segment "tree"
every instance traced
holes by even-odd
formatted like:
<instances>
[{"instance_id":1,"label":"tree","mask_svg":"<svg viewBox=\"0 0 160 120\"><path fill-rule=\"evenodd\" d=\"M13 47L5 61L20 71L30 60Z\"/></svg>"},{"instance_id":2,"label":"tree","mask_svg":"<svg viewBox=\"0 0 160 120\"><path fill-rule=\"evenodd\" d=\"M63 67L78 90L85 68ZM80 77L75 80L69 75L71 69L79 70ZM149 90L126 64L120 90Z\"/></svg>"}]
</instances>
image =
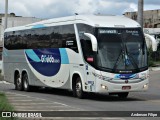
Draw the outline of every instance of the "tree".
<instances>
[{"instance_id":1,"label":"tree","mask_svg":"<svg viewBox=\"0 0 160 120\"><path fill-rule=\"evenodd\" d=\"M138 19L137 20L141 26L142 28L143 26L143 10L144 0L138 0Z\"/></svg>"}]
</instances>

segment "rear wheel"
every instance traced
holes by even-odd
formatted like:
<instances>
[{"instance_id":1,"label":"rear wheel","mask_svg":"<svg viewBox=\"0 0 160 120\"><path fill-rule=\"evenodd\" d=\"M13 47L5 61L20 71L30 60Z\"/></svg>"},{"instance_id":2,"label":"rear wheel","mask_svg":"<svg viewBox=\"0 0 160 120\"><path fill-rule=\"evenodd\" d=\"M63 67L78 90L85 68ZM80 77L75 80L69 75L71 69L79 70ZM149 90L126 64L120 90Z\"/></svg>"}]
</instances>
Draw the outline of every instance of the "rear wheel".
<instances>
[{"instance_id":1,"label":"rear wheel","mask_svg":"<svg viewBox=\"0 0 160 120\"><path fill-rule=\"evenodd\" d=\"M23 87L25 91L30 91L31 89L31 85L30 87L28 77L27 73L25 73L22 78L23 82Z\"/></svg>"},{"instance_id":2,"label":"rear wheel","mask_svg":"<svg viewBox=\"0 0 160 120\"><path fill-rule=\"evenodd\" d=\"M84 98L84 94L82 86L82 83L80 78L79 76L76 80L74 87L74 93L77 97L81 99Z\"/></svg>"},{"instance_id":3,"label":"rear wheel","mask_svg":"<svg viewBox=\"0 0 160 120\"><path fill-rule=\"evenodd\" d=\"M15 77L15 89L18 90L22 91L23 90L22 79L21 79L19 74L16 74Z\"/></svg>"},{"instance_id":4,"label":"rear wheel","mask_svg":"<svg viewBox=\"0 0 160 120\"><path fill-rule=\"evenodd\" d=\"M130 92L125 92L123 93L118 93L118 97L123 99L126 98L127 98L127 97L129 93Z\"/></svg>"}]
</instances>

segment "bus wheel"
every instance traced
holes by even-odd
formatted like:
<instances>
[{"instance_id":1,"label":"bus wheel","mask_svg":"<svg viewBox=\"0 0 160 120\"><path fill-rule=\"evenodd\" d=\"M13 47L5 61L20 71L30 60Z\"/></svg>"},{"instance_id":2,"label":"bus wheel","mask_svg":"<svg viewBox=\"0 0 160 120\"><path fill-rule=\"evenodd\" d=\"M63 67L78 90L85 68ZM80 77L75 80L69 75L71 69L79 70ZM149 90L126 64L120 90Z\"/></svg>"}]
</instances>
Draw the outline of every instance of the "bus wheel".
<instances>
[{"instance_id":1,"label":"bus wheel","mask_svg":"<svg viewBox=\"0 0 160 120\"><path fill-rule=\"evenodd\" d=\"M28 77L27 73L25 73L22 78L23 82L23 87L25 91L30 91L29 80L28 82Z\"/></svg>"},{"instance_id":2,"label":"bus wheel","mask_svg":"<svg viewBox=\"0 0 160 120\"><path fill-rule=\"evenodd\" d=\"M15 89L18 90L22 91L23 90L22 79L21 79L19 74L18 73L15 77Z\"/></svg>"},{"instance_id":3,"label":"bus wheel","mask_svg":"<svg viewBox=\"0 0 160 120\"><path fill-rule=\"evenodd\" d=\"M125 92L123 93L118 93L118 97L123 99L126 98L127 98L127 97L129 93L130 92Z\"/></svg>"},{"instance_id":4,"label":"bus wheel","mask_svg":"<svg viewBox=\"0 0 160 120\"><path fill-rule=\"evenodd\" d=\"M84 93L82 87L82 83L80 78L79 76L76 80L75 89L76 96L81 99L84 97Z\"/></svg>"}]
</instances>

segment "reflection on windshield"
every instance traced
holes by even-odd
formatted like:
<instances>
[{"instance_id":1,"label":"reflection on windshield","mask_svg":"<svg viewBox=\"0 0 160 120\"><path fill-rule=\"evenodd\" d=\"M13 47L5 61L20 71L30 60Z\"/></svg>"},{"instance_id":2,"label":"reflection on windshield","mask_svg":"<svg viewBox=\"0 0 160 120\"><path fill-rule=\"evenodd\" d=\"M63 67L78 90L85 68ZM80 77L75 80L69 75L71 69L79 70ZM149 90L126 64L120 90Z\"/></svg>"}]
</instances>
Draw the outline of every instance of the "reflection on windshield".
<instances>
[{"instance_id":1,"label":"reflection on windshield","mask_svg":"<svg viewBox=\"0 0 160 120\"><path fill-rule=\"evenodd\" d=\"M144 47L144 43L141 31L139 30L141 29L99 29L98 32L98 47L99 47L97 59L98 59L98 66L105 68L111 69L124 70L131 70L140 68L148 66L147 65L147 60L146 47Z\"/></svg>"}]
</instances>

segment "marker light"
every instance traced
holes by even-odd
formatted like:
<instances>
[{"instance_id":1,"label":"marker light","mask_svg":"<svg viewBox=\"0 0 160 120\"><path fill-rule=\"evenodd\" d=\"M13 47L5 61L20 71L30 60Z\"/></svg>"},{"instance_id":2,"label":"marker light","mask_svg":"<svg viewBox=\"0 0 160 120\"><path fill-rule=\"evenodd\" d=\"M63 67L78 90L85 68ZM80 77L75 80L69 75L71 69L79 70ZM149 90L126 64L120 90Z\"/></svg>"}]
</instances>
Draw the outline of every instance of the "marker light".
<instances>
[{"instance_id":1,"label":"marker light","mask_svg":"<svg viewBox=\"0 0 160 120\"><path fill-rule=\"evenodd\" d=\"M146 85L143 85L143 89L148 89L148 84L144 84Z\"/></svg>"}]
</instances>

